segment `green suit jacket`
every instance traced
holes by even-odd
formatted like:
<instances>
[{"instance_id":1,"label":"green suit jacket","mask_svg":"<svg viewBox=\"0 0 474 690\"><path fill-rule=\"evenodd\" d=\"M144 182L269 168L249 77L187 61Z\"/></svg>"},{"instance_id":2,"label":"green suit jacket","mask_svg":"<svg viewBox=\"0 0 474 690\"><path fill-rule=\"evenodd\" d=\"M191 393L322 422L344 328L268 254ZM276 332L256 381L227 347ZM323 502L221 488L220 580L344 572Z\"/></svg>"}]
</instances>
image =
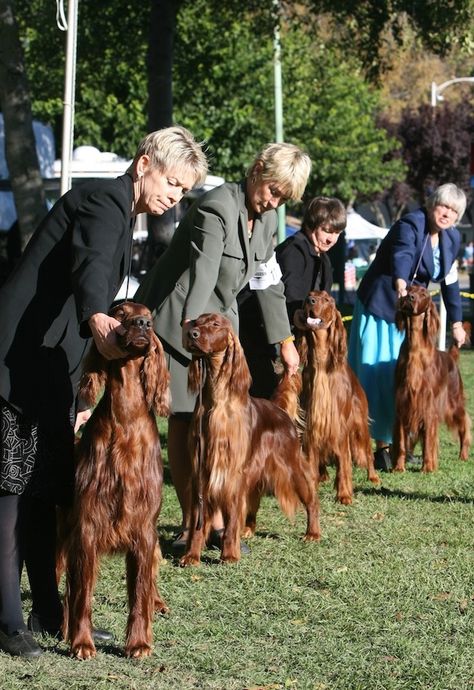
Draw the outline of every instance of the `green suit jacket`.
<instances>
[{"instance_id":1,"label":"green suit jacket","mask_svg":"<svg viewBox=\"0 0 474 690\"><path fill-rule=\"evenodd\" d=\"M249 241L247 230L248 215L245 203L245 182L227 183L206 193L195 201L179 224L168 248L145 277L135 296L135 300L148 306L153 311L155 332L189 360L191 355L182 348L182 319L194 319L203 313L212 312L221 313L230 319L236 332L238 328L237 294L255 273L260 263L268 260L273 252L273 236L277 228L277 213L272 211L256 217L252 237ZM277 343L291 334L286 308L283 283L255 291L261 307L264 325L269 343Z\"/></svg>"}]
</instances>

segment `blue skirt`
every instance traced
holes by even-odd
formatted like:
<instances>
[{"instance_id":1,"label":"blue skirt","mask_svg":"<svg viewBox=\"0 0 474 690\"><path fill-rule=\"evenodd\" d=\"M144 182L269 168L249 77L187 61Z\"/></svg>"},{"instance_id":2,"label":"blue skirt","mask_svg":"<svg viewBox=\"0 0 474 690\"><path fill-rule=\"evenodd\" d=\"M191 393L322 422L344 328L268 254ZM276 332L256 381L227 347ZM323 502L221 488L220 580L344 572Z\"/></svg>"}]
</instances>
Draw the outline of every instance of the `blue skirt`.
<instances>
[{"instance_id":1,"label":"blue skirt","mask_svg":"<svg viewBox=\"0 0 474 690\"><path fill-rule=\"evenodd\" d=\"M373 439L384 442L388 444L392 442L392 437L395 414L394 374L399 351L405 335L397 330L395 323L390 323L368 312L360 301L356 299L350 333L349 348L349 362L360 382L368 398L371 435Z\"/></svg>"}]
</instances>

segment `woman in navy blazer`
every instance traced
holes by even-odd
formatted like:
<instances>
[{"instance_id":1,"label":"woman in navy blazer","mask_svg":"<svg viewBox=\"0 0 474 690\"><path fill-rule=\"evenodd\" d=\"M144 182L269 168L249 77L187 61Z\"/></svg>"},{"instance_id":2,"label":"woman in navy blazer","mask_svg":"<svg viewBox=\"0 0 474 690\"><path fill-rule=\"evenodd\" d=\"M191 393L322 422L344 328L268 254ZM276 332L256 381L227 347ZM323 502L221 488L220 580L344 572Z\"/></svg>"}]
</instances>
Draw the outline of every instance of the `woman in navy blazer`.
<instances>
[{"instance_id":1,"label":"woman in navy blazer","mask_svg":"<svg viewBox=\"0 0 474 690\"><path fill-rule=\"evenodd\" d=\"M450 182L437 188L428 198L426 206L404 216L393 225L379 247L373 262L359 285L350 336L349 361L360 380L368 397L372 436L376 441L375 462L379 469L390 469L389 446L391 442L394 419L394 370L404 335L397 331L395 324L396 301L405 294L410 283L428 287L430 281L439 282L451 325L453 338L459 347L465 342L466 334L462 326L462 308L457 275L456 262L460 247L460 235L454 225L464 214L466 203L465 193Z\"/></svg>"},{"instance_id":2,"label":"woman in navy blazer","mask_svg":"<svg viewBox=\"0 0 474 690\"><path fill-rule=\"evenodd\" d=\"M97 180L75 187L58 200L33 235L17 267L0 292L0 649L16 656L36 657L42 652L24 623L21 602L19 576L22 560L26 563L34 606L27 626L35 632L59 633L62 622L62 608L58 593L55 572L55 503L68 501L73 479L74 403L81 362L91 335L102 354L108 359L125 357L116 340L117 333L123 331L121 324L106 314L129 268L135 214L145 212L160 215L179 201L185 191L205 177L208 166L204 153L188 131L179 126L153 132L142 141L130 169L116 180Z\"/></svg>"}]
</instances>

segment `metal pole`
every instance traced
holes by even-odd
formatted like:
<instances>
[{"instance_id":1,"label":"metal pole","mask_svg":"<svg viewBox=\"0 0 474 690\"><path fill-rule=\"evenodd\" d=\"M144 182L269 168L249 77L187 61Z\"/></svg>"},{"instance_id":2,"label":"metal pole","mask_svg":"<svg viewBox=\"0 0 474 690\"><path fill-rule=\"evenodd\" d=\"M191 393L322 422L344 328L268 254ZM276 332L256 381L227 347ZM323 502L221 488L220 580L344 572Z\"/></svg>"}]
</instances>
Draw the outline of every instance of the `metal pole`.
<instances>
[{"instance_id":1,"label":"metal pole","mask_svg":"<svg viewBox=\"0 0 474 690\"><path fill-rule=\"evenodd\" d=\"M273 46L274 50L274 92L275 114L275 141L279 143L283 142L283 108L282 85L281 54L281 49L279 25L279 17L280 5L279 0L273 0L274 14L275 18ZM285 205L278 207L278 230L277 237L278 243L282 242L285 238L286 232L286 220Z\"/></svg>"},{"instance_id":2,"label":"metal pole","mask_svg":"<svg viewBox=\"0 0 474 690\"><path fill-rule=\"evenodd\" d=\"M61 172L61 195L67 192L71 187L70 163L72 156L73 145L74 115L75 80L76 64L77 26L78 0L69 0L68 9L68 25L66 47L65 80L64 93L63 116L62 143Z\"/></svg>"}]
</instances>

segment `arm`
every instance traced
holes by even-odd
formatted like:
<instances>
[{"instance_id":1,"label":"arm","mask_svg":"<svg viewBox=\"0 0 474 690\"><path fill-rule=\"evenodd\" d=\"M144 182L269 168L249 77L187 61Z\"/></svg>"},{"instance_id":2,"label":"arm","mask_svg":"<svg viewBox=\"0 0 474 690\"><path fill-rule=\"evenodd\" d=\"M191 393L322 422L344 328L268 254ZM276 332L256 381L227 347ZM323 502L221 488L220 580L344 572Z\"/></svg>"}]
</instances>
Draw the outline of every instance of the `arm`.
<instances>
[{"instance_id":1,"label":"arm","mask_svg":"<svg viewBox=\"0 0 474 690\"><path fill-rule=\"evenodd\" d=\"M72 227L72 268L71 279L76 305L78 320L81 325L81 335L88 338L92 333L89 322L93 315L100 314L105 317L110 306L109 302L112 285L114 267L118 260L118 254L123 254L126 239L126 233L129 228L130 211L124 207L124 200L110 187L95 192L82 202L75 212ZM104 338L111 329L102 318L102 326L97 328Z\"/></svg>"}]
</instances>

